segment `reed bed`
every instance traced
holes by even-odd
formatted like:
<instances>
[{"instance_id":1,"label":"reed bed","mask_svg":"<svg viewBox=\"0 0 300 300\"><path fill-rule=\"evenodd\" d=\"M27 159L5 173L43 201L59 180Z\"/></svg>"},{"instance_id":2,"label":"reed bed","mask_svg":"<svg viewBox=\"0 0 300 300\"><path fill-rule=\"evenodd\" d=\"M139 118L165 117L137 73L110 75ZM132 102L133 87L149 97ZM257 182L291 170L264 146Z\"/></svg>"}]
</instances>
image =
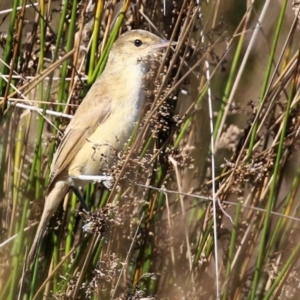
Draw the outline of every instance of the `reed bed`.
<instances>
[{"instance_id":1,"label":"reed bed","mask_svg":"<svg viewBox=\"0 0 300 300\"><path fill-rule=\"evenodd\" d=\"M20 0L11 2L8 12L3 11L1 45L3 51L0 74L1 107L0 180L0 230L0 299L245 299L298 299L300 275L299 210L299 133L300 123L299 92L299 54L298 1L191 1L187 0L169 1L56 1L34 3ZM91 214L83 210L74 194L69 193L51 220L31 270L25 271L26 257L42 212L52 158L64 129L91 85L103 70L112 44L119 34L132 29L145 29L178 43L154 61L150 72L146 77L147 109L131 138L125 151L116 155L116 163L110 171L116 179L111 191L99 184L91 184L82 191ZM88 223L89 232L82 229Z\"/></svg>"}]
</instances>

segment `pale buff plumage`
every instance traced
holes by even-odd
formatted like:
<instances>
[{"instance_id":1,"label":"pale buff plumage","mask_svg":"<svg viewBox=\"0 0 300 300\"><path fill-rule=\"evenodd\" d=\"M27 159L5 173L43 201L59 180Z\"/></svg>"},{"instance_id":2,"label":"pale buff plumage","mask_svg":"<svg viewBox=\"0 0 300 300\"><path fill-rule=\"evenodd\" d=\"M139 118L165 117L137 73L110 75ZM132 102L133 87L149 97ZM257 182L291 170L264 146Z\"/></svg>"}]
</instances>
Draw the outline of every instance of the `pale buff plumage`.
<instances>
[{"instance_id":1,"label":"pale buff plumage","mask_svg":"<svg viewBox=\"0 0 300 300\"><path fill-rule=\"evenodd\" d=\"M134 30L121 35L112 47L105 70L93 85L82 102L65 131L63 138L55 154L51 167L51 180L46 194L45 205L37 231L28 256L27 265L29 266L32 260L50 218L72 185L77 186L84 186L86 182L75 178L81 175L103 175L103 169L111 166L115 151L121 151L130 137L134 127L140 117L144 101L143 78L147 70L147 65L145 61L149 55L168 45L168 43L155 35L143 30Z\"/></svg>"}]
</instances>

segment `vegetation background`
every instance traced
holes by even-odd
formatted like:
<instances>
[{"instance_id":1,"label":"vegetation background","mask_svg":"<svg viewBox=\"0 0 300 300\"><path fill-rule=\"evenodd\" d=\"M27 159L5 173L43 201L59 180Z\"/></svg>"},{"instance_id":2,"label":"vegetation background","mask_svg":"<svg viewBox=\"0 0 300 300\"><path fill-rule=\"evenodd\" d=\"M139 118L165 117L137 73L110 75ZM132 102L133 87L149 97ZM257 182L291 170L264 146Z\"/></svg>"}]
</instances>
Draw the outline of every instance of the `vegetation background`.
<instances>
[{"instance_id":1,"label":"vegetation background","mask_svg":"<svg viewBox=\"0 0 300 300\"><path fill-rule=\"evenodd\" d=\"M299 190L300 169L299 164L299 43L298 12L300 1L275 0L177 1L115 1L17 1L0 1L0 16L2 56L0 68L1 117L0 138L0 299L295 299L300 298ZM148 111L134 134L126 151L119 156L112 171L117 181L111 191L92 184L84 190L84 197L92 211L91 215L83 211L75 196L70 193L52 218L31 272L25 272L25 260L42 211L52 157L62 132L87 91L105 66L110 47L120 32L138 28L148 30L179 43L162 57L162 63L154 66L150 75L152 86L148 93ZM82 230L83 224L89 224L90 233Z\"/></svg>"}]
</instances>

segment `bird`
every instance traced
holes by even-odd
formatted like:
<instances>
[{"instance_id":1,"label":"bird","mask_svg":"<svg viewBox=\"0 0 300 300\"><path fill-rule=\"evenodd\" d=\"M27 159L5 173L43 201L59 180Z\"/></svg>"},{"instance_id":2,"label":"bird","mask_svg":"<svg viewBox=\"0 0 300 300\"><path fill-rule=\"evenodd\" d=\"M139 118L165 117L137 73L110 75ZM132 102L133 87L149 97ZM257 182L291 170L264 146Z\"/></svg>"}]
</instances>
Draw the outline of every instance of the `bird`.
<instances>
[{"instance_id":1,"label":"bird","mask_svg":"<svg viewBox=\"0 0 300 300\"><path fill-rule=\"evenodd\" d=\"M107 186L112 178L104 172L113 165L115 152L123 150L141 116L145 100L145 95L143 85L143 78L149 68L150 57L171 43L148 31L138 29L123 33L114 43L110 51L105 69L89 90L65 130L61 141L53 157L51 168L49 184L45 196L45 203L39 224L27 258L27 268L30 266L36 254L37 249L42 239L50 219L65 196L71 189L82 187L89 182L103 181Z\"/></svg>"}]
</instances>

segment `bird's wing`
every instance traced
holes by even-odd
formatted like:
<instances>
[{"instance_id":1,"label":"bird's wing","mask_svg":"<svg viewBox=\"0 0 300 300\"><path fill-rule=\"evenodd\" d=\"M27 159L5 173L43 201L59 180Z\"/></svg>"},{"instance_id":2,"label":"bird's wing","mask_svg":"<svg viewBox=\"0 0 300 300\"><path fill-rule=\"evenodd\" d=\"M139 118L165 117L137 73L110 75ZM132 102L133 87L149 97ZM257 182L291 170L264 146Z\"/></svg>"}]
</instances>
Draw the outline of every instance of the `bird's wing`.
<instances>
[{"instance_id":1,"label":"bird's wing","mask_svg":"<svg viewBox=\"0 0 300 300\"><path fill-rule=\"evenodd\" d=\"M66 129L61 142L56 152L52 162L49 189L55 179L66 167L73 159L88 138L100 124L104 122L111 113L111 103L110 99L103 99L96 101L102 96L93 94L93 99L87 96L77 110L73 118Z\"/></svg>"}]
</instances>

